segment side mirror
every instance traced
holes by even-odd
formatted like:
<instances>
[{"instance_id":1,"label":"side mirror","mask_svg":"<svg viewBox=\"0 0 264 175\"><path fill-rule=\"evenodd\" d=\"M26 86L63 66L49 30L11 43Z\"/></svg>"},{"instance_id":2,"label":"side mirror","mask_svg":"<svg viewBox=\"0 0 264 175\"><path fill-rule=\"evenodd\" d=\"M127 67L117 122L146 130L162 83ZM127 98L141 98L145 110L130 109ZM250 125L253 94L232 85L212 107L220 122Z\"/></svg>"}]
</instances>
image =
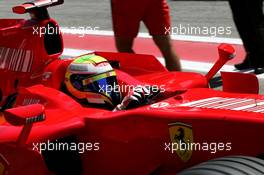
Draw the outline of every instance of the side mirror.
<instances>
[{"instance_id":1,"label":"side mirror","mask_svg":"<svg viewBox=\"0 0 264 175\"><path fill-rule=\"evenodd\" d=\"M20 145L25 145L31 131L33 124L39 122L44 121L46 116L45 113L45 109L43 105L39 104L35 104L33 105L23 106L6 110L5 112L4 110L4 116L7 122L14 126L24 126L18 138L17 143Z\"/></svg>"},{"instance_id":2,"label":"side mirror","mask_svg":"<svg viewBox=\"0 0 264 175\"><path fill-rule=\"evenodd\" d=\"M227 44L221 44L218 46L218 50L219 58L217 61L208 73L207 72L206 78L208 82L212 79L217 72L230 60L234 58L235 58L236 54L235 55L235 50L231 45Z\"/></svg>"},{"instance_id":3,"label":"side mirror","mask_svg":"<svg viewBox=\"0 0 264 175\"><path fill-rule=\"evenodd\" d=\"M12 9L14 13L19 14L24 14L34 10L39 10L41 8L46 8L54 6L60 5L64 3L64 0L39 0L32 2L28 2L18 6L13 7Z\"/></svg>"}]
</instances>

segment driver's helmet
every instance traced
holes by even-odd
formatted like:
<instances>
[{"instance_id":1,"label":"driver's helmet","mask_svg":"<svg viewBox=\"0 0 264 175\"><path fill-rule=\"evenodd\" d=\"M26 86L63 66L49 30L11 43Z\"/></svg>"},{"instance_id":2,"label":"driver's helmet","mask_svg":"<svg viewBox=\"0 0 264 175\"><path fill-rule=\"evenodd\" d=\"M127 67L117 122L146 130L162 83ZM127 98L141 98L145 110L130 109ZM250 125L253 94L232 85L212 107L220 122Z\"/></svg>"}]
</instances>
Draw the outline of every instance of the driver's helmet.
<instances>
[{"instance_id":1,"label":"driver's helmet","mask_svg":"<svg viewBox=\"0 0 264 175\"><path fill-rule=\"evenodd\" d=\"M113 107L120 103L121 99L121 94L117 88L118 84L116 76L116 73L108 61L104 58L100 56L93 54L89 54L87 55L81 56L73 61L69 66L66 73L65 80L65 84L70 94L80 100L86 100L90 103L95 104L102 104L109 105Z\"/></svg>"}]
</instances>

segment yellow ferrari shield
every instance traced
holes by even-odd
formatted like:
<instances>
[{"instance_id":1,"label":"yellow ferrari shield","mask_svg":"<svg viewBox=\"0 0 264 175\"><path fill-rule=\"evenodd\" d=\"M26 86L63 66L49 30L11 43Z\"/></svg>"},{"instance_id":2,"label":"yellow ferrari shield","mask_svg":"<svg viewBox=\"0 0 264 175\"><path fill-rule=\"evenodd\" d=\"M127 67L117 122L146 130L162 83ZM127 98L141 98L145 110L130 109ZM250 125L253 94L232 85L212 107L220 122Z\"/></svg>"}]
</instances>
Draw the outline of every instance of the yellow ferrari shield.
<instances>
[{"instance_id":1,"label":"yellow ferrari shield","mask_svg":"<svg viewBox=\"0 0 264 175\"><path fill-rule=\"evenodd\" d=\"M0 175L7 175L8 173L8 168L9 164L5 158L4 158L2 154L0 154Z\"/></svg>"},{"instance_id":2,"label":"yellow ferrari shield","mask_svg":"<svg viewBox=\"0 0 264 175\"><path fill-rule=\"evenodd\" d=\"M169 124L169 131L171 140L173 144L173 150L175 150L177 154L181 159L182 161L186 162L191 158L192 154L192 148L191 144L193 143L193 137L192 126L190 125L178 122L176 123Z\"/></svg>"},{"instance_id":3,"label":"yellow ferrari shield","mask_svg":"<svg viewBox=\"0 0 264 175\"><path fill-rule=\"evenodd\" d=\"M5 123L5 119L3 114L4 113L0 112L0 125L4 123ZM1 174L0 173L0 175L1 175Z\"/></svg>"},{"instance_id":4,"label":"yellow ferrari shield","mask_svg":"<svg viewBox=\"0 0 264 175\"><path fill-rule=\"evenodd\" d=\"M3 164L1 162L0 164L0 175L5 175L5 168Z\"/></svg>"}]
</instances>

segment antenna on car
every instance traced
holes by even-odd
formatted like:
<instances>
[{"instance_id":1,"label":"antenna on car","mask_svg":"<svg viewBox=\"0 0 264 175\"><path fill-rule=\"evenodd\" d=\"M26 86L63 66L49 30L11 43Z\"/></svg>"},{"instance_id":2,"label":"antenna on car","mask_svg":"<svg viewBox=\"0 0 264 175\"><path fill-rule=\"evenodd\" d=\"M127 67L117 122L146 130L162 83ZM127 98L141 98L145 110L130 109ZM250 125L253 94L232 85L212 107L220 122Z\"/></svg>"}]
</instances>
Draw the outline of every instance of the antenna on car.
<instances>
[{"instance_id":1,"label":"antenna on car","mask_svg":"<svg viewBox=\"0 0 264 175\"><path fill-rule=\"evenodd\" d=\"M64 3L64 0L36 0L38 1L31 2L27 2L21 5L13 7L12 9L14 13L19 14L31 13L30 14L31 18L34 19L41 19L39 20L49 19L49 14L47 8L50 7L60 5Z\"/></svg>"}]
</instances>

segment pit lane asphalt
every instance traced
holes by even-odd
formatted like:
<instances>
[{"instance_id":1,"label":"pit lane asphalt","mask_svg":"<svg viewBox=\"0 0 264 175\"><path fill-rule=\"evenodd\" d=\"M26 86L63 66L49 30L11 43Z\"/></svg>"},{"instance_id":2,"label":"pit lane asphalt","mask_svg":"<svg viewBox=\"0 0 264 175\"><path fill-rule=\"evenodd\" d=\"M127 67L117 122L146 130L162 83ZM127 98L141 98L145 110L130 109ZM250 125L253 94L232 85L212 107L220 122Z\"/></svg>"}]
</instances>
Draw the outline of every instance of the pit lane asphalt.
<instances>
[{"instance_id":1,"label":"pit lane asphalt","mask_svg":"<svg viewBox=\"0 0 264 175\"><path fill-rule=\"evenodd\" d=\"M226 37L237 38L239 37L237 31L233 22L231 13L229 5L227 1L168 1L171 10L172 26L175 27L179 27L181 25L185 27L189 26L196 27L231 27L232 31L231 35L227 34L222 35L218 35L218 37ZM65 4L61 6L55 7L50 8L50 12L52 17L58 20L61 26L74 27L98 27L102 30L112 30L112 25L110 7L110 0L65 0ZM20 4L28 0L0 0L0 18L22 17L18 15L12 14L11 9L12 6ZM142 24L141 32L147 32L146 28Z\"/></svg>"}]
</instances>

